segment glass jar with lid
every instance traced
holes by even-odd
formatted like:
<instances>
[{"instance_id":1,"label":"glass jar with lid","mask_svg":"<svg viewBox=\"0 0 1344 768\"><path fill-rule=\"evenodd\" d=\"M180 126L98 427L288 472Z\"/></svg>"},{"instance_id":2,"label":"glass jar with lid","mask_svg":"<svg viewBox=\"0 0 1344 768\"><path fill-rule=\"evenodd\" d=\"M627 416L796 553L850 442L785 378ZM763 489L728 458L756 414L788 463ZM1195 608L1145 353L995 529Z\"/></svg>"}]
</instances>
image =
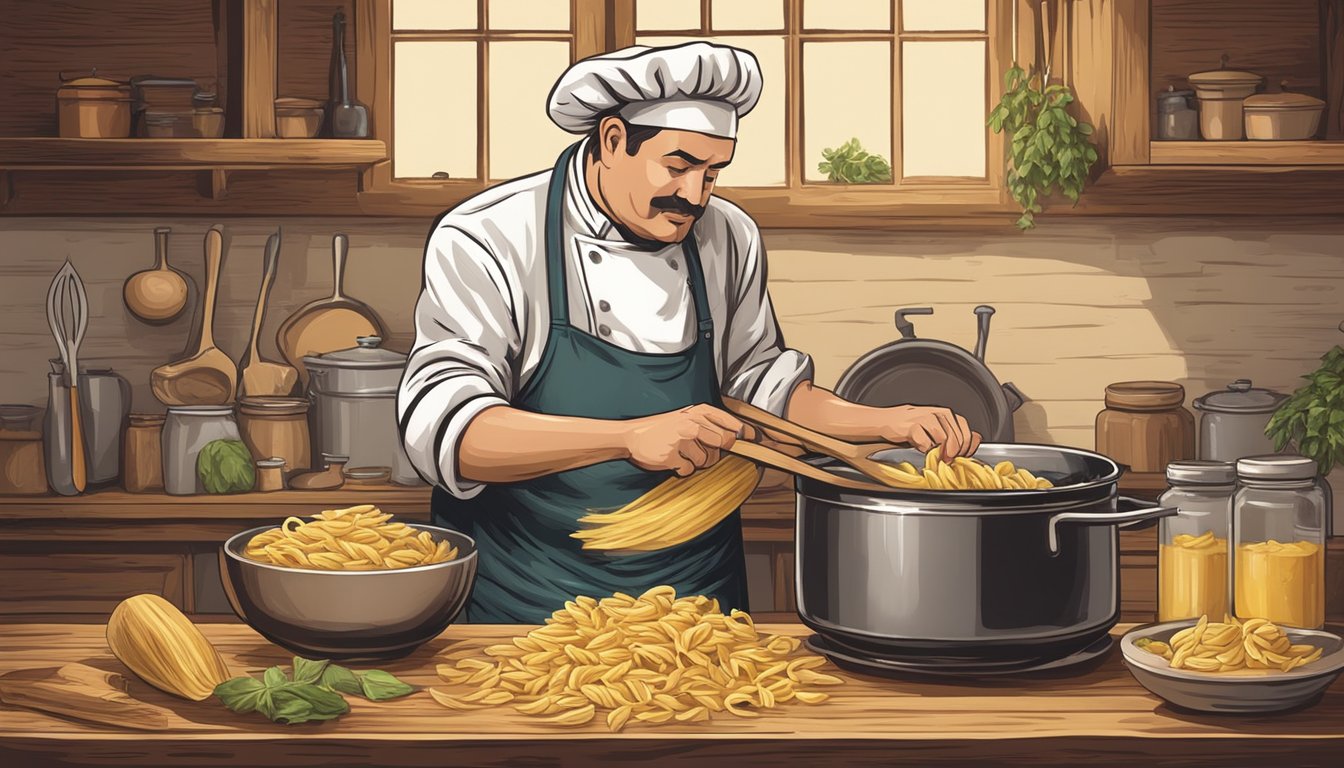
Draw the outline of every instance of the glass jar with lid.
<instances>
[{"instance_id":1,"label":"glass jar with lid","mask_svg":"<svg viewBox=\"0 0 1344 768\"><path fill-rule=\"evenodd\" d=\"M175 495L187 495L205 493L197 474L197 459L203 447L216 440L240 440L240 435L231 406L169 406L162 432L163 477L165 492Z\"/></svg>"},{"instance_id":2,"label":"glass jar with lid","mask_svg":"<svg viewBox=\"0 0 1344 768\"><path fill-rule=\"evenodd\" d=\"M1236 463L1240 487L1233 501L1233 527L1235 539L1234 612L1239 619L1263 618L1283 626L1316 629L1324 625L1325 594L1326 497L1316 477L1317 466L1313 460L1298 455L1269 455L1241 459Z\"/></svg>"},{"instance_id":3,"label":"glass jar with lid","mask_svg":"<svg viewBox=\"0 0 1344 768\"><path fill-rule=\"evenodd\" d=\"M1221 621L1229 611L1230 590L1229 586L1232 503L1236 480L1236 466L1229 462L1197 461L1173 461L1165 470L1169 488L1160 498L1159 506L1179 508L1177 516L1162 519L1159 524L1158 599L1158 621L1170 621L1208 616L1211 621Z\"/></svg>"}]
</instances>

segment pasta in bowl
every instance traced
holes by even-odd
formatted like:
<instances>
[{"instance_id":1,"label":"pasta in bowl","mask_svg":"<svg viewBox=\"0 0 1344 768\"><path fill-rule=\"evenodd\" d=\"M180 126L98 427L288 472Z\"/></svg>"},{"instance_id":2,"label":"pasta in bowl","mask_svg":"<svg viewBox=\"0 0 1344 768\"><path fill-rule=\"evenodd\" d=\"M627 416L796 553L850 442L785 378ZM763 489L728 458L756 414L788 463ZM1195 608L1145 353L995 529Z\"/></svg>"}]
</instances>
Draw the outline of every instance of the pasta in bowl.
<instances>
[{"instance_id":1,"label":"pasta in bowl","mask_svg":"<svg viewBox=\"0 0 1344 768\"><path fill-rule=\"evenodd\" d=\"M281 526L267 525L238 533L224 544L219 564L226 594L235 613L268 640L301 654L330 659L393 658L404 655L440 633L459 616L469 598L475 580L477 561L475 541L460 532L428 525L398 522L375 508L366 506L325 511L307 519L290 517Z\"/></svg>"}]
</instances>

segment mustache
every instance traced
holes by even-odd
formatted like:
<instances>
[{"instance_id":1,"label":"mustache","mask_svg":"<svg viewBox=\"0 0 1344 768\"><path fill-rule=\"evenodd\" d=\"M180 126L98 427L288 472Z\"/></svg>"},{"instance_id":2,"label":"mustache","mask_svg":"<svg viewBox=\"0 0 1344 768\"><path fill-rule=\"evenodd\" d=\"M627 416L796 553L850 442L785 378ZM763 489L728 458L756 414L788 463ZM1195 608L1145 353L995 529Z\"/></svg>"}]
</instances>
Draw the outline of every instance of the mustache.
<instances>
[{"instance_id":1,"label":"mustache","mask_svg":"<svg viewBox=\"0 0 1344 768\"><path fill-rule=\"evenodd\" d=\"M704 214L706 206L693 204L681 197L674 195L653 197L649 204L653 212L670 212L691 216L698 218Z\"/></svg>"}]
</instances>

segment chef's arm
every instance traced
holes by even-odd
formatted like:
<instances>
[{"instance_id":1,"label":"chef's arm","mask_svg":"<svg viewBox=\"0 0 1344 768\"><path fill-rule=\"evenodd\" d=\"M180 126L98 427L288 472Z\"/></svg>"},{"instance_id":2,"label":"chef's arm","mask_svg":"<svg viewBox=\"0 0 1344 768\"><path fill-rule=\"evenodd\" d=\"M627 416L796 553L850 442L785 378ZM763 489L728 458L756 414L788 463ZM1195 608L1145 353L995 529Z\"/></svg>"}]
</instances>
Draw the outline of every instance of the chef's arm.
<instances>
[{"instance_id":1,"label":"chef's arm","mask_svg":"<svg viewBox=\"0 0 1344 768\"><path fill-rule=\"evenodd\" d=\"M971 430L965 418L945 408L904 405L889 407L871 407L847 401L809 381L803 381L795 387L789 398L786 413L788 419L809 428L852 442L883 441L898 444L909 444L923 452L940 445L945 455L970 455L978 448L981 436Z\"/></svg>"}]
</instances>

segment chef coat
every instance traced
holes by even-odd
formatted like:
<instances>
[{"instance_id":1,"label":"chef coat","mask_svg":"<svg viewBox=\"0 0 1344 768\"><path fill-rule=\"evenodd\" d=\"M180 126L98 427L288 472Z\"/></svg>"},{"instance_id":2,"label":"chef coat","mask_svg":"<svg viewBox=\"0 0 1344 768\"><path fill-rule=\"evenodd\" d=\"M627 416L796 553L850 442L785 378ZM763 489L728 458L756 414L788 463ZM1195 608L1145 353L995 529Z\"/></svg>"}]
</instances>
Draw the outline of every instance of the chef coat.
<instances>
[{"instance_id":1,"label":"chef coat","mask_svg":"<svg viewBox=\"0 0 1344 768\"><path fill-rule=\"evenodd\" d=\"M415 313L417 335L397 401L406 452L419 473L461 499L472 498L485 486L459 477L456 454L466 425L486 407L508 404L535 372L546 343L550 315L543 239L546 192L550 170L493 187L445 214L435 224L426 247L423 288ZM680 243L649 252L625 242L593 200L583 179L586 140L567 171L564 220L570 324L618 347L641 353L671 353L691 347L697 330L685 261ZM739 207L713 196L694 228L715 328L714 359L721 392L782 416L794 387L814 374L810 357L785 347L767 291L764 250L757 226Z\"/></svg>"}]
</instances>

